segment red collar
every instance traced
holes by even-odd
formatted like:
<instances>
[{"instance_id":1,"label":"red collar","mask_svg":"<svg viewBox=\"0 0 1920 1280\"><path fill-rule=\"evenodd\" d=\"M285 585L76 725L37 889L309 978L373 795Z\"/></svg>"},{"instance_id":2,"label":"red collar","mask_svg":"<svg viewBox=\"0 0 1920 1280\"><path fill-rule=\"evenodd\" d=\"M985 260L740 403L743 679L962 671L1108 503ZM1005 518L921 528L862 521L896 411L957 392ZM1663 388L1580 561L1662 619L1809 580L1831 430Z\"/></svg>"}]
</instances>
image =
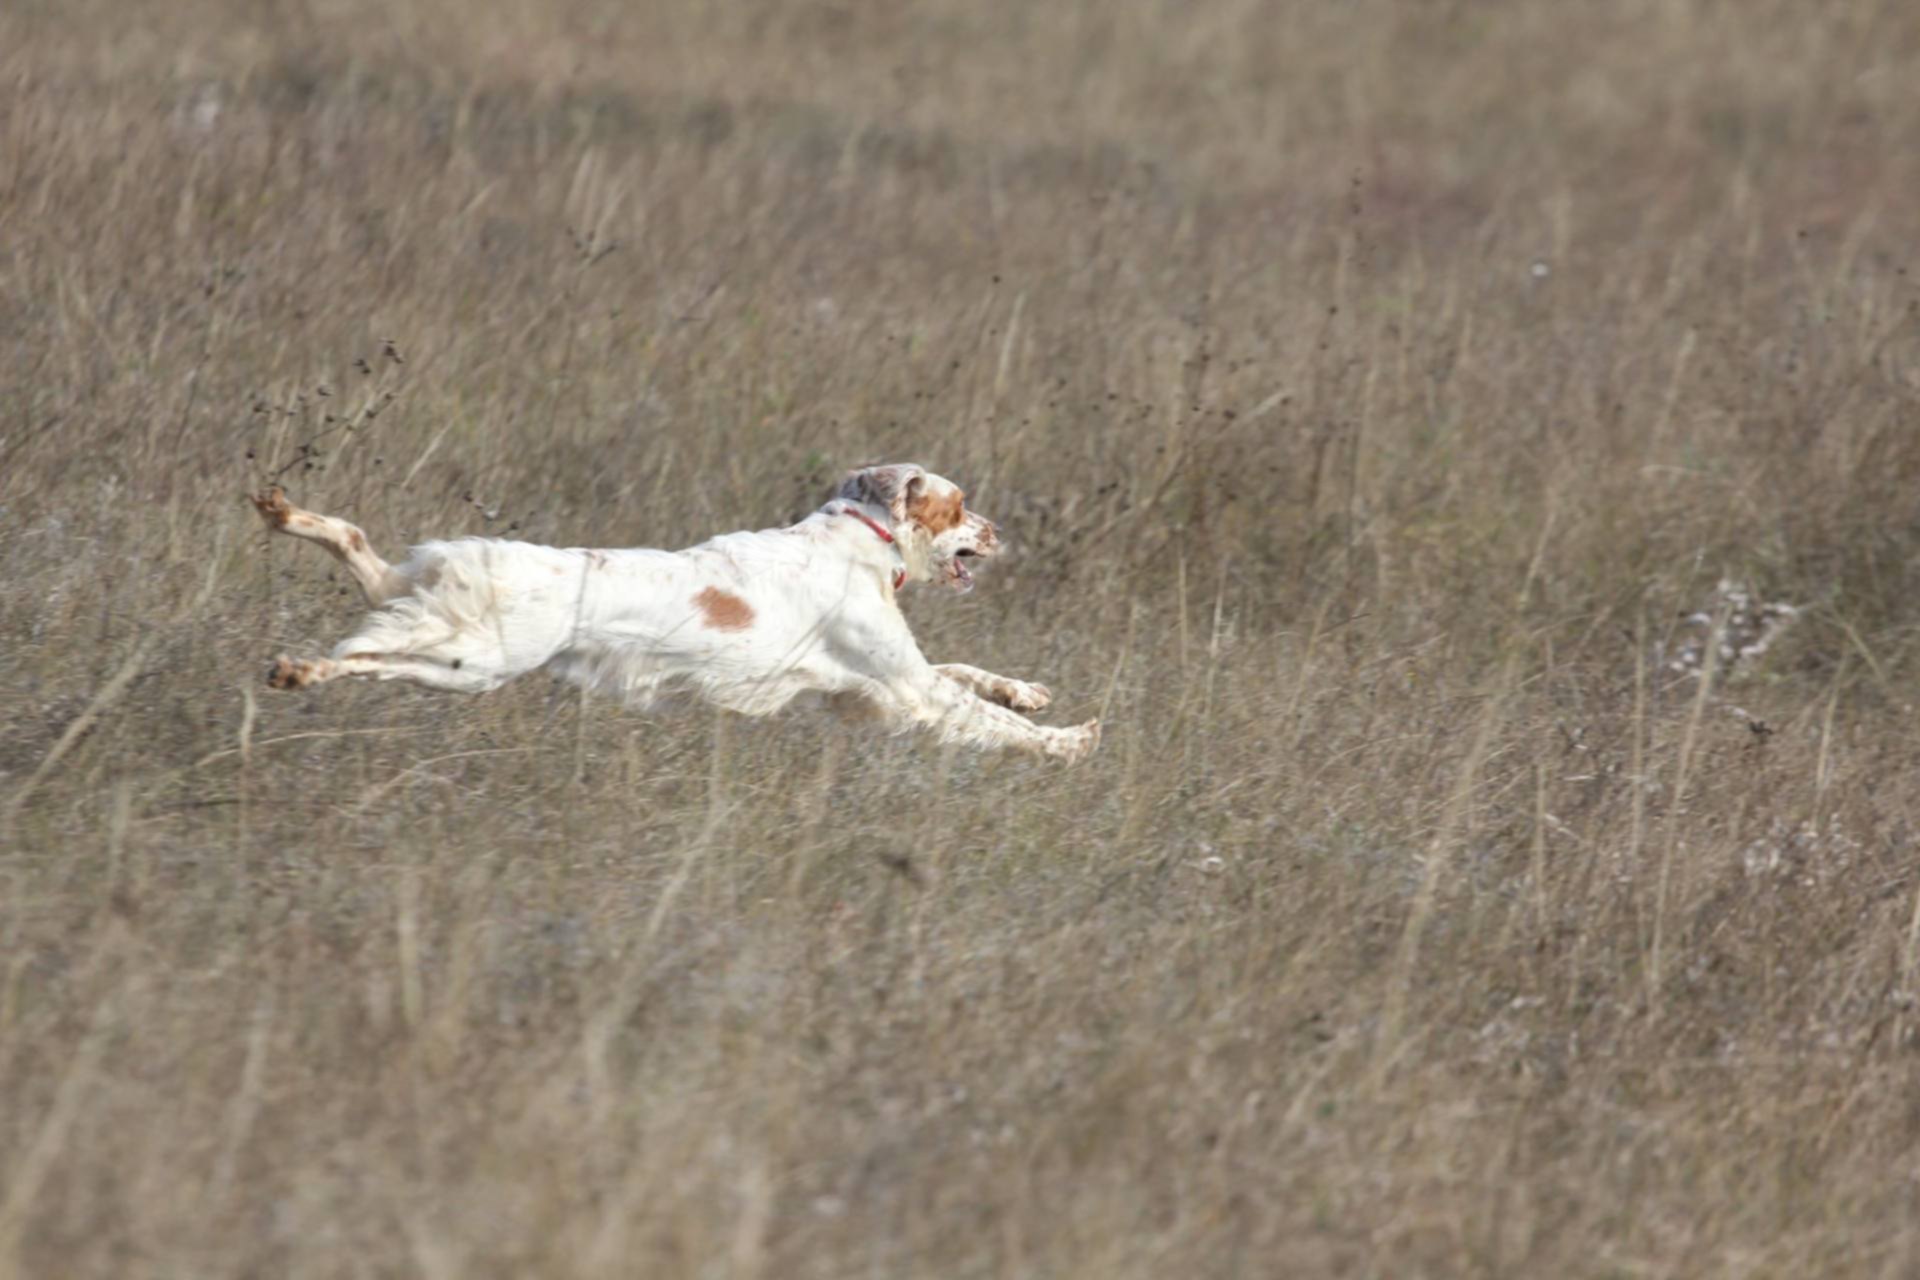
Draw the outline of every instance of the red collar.
<instances>
[{"instance_id":1,"label":"red collar","mask_svg":"<svg viewBox=\"0 0 1920 1280\"><path fill-rule=\"evenodd\" d=\"M852 507L847 507L843 509L843 514L852 516L864 523L885 543L892 544L895 540L893 535L882 526L862 512Z\"/></svg>"},{"instance_id":2,"label":"red collar","mask_svg":"<svg viewBox=\"0 0 1920 1280\"><path fill-rule=\"evenodd\" d=\"M844 507L843 514L855 517L873 531L884 543L893 544L896 540L891 533L864 513L852 507ZM893 588L897 591L903 586L907 576L905 569L896 569L893 578Z\"/></svg>"}]
</instances>

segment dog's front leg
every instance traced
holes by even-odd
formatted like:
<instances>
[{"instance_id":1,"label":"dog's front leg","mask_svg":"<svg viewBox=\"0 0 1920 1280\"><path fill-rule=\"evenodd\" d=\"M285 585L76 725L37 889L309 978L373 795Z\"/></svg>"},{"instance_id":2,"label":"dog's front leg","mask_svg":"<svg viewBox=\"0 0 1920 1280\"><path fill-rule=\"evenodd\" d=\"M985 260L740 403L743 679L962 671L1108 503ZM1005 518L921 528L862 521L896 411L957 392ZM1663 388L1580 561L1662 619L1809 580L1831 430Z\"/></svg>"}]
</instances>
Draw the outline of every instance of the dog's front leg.
<instances>
[{"instance_id":1,"label":"dog's front leg","mask_svg":"<svg viewBox=\"0 0 1920 1280\"><path fill-rule=\"evenodd\" d=\"M1017 711L1032 712L1045 708L1051 702L1051 692L1046 686L999 675L967 664L936 664L932 669L943 677L956 683L990 701Z\"/></svg>"},{"instance_id":2,"label":"dog's front leg","mask_svg":"<svg viewBox=\"0 0 1920 1280\"><path fill-rule=\"evenodd\" d=\"M941 740L983 747L1008 748L1049 756L1074 764L1093 752L1099 743L1100 731L1097 719L1067 729L1036 725L1017 713L985 699L929 666L922 669L923 674L889 680L885 685L884 707L895 715L932 730Z\"/></svg>"},{"instance_id":3,"label":"dog's front leg","mask_svg":"<svg viewBox=\"0 0 1920 1280\"><path fill-rule=\"evenodd\" d=\"M1011 709L980 697L969 684L969 675L999 679L972 667L943 672L927 662L898 610L875 614L849 610L839 614L826 646L844 675L833 682L840 689L861 694L897 723L926 727L945 741L990 748L1009 748L1076 762L1096 749L1100 736L1098 720L1067 728L1036 725Z\"/></svg>"}]
</instances>

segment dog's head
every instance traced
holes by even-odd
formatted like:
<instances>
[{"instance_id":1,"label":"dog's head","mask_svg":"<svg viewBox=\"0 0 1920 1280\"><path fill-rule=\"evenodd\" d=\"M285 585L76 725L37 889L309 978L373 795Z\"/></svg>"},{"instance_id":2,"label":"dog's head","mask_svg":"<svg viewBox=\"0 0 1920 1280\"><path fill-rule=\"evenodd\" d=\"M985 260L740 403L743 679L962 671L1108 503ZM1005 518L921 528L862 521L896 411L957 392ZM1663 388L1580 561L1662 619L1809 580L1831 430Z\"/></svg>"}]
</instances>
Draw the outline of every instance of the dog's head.
<instances>
[{"instance_id":1,"label":"dog's head","mask_svg":"<svg viewBox=\"0 0 1920 1280\"><path fill-rule=\"evenodd\" d=\"M857 504L881 520L896 541L910 581L940 582L962 593L971 589L974 581L965 561L997 555L1001 548L997 530L990 520L965 508L963 491L950 481L909 463L862 467L847 474L834 497Z\"/></svg>"}]
</instances>

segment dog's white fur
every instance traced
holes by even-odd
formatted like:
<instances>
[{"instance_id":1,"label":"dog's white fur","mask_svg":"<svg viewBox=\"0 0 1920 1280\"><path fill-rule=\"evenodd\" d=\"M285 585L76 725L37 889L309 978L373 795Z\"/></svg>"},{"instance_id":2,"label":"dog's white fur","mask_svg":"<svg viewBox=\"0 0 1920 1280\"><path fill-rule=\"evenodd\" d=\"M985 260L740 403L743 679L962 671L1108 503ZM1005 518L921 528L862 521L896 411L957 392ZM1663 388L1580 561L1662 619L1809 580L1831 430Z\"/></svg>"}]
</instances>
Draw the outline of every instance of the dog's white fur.
<instances>
[{"instance_id":1,"label":"dog's white fur","mask_svg":"<svg viewBox=\"0 0 1920 1280\"><path fill-rule=\"evenodd\" d=\"M275 688L299 688L350 675L409 680L438 689L481 693L539 667L642 706L664 693L688 689L723 707L754 716L773 714L802 693L826 694L836 703L864 703L898 728L925 727L944 741L1020 749L1076 762L1098 746L1098 721L1064 729L1035 725L1017 711L1038 711L1051 700L1047 688L958 664L934 666L923 657L894 598L903 583L939 581L964 592L973 584L963 559L996 555L1000 543L993 523L964 508L964 494L950 482L909 464L852 471L826 505L791 528L725 534L683 551L563 549L487 537L422 543L398 566L383 561L354 524L294 508L277 486L251 499L271 529L320 544L346 566L375 609L326 659L276 659L268 675Z\"/></svg>"}]
</instances>

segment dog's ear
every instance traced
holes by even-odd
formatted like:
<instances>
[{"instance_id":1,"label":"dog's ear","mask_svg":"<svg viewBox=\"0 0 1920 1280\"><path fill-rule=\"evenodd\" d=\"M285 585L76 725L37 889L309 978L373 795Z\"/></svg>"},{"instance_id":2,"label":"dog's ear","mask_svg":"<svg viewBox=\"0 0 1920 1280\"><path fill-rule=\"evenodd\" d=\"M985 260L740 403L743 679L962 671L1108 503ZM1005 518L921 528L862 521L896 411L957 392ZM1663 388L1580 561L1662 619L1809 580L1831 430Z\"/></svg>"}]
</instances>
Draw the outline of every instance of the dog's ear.
<instances>
[{"instance_id":1,"label":"dog's ear","mask_svg":"<svg viewBox=\"0 0 1920 1280\"><path fill-rule=\"evenodd\" d=\"M909 508L920 496L926 487L926 474L923 468L912 464L892 464L862 467L847 474L834 496L840 499L885 507L895 525L905 523Z\"/></svg>"}]
</instances>

